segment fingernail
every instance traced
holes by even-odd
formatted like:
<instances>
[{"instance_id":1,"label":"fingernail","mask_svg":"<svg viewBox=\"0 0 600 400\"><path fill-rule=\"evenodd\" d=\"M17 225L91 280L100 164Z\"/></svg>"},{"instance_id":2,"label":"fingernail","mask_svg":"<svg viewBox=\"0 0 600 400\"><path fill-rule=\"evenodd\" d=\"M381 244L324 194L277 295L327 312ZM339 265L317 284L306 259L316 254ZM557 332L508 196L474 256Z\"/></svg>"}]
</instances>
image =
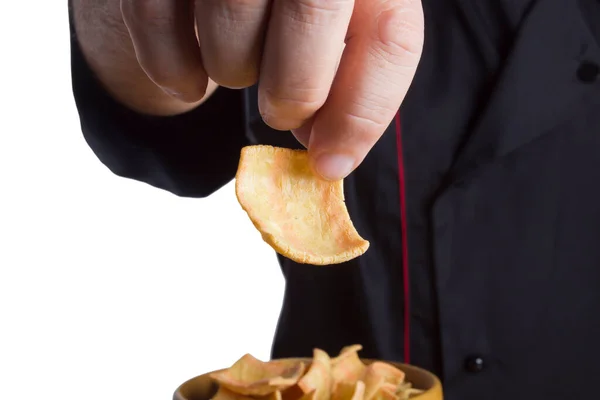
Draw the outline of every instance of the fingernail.
<instances>
[{"instance_id":1,"label":"fingernail","mask_svg":"<svg viewBox=\"0 0 600 400\"><path fill-rule=\"evenodd\" d=\"M315 164L315 168L318 174L319 174L324 178L330 180L337 180L345 178L353 169L355 165L355 158L346 155L336 154L323 154L318 157Z\"/></svg>"},{"instance_id":2,"label":"fingernail","mask_svg":"<svg viewBox=\"0 0 600 400\"><path fill-rule=\"evenodd\" d=\"M180 100L184 100L184 98L183 94L180 93L169 88L163 87L160 88L168 95L172 97L176 98Z\"/></svg>"}]
</instances>

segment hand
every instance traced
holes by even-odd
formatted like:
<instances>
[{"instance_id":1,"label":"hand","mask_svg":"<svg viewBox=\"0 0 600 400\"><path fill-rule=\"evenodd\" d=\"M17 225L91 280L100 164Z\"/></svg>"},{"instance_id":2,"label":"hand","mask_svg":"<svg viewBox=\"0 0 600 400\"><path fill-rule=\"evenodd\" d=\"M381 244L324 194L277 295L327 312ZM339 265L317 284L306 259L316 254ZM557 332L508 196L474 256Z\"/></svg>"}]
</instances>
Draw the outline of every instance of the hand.
<instances>
[{"instance_id":1,"label":"hand","mask_svg":"<svg viewBox=\"0 0 600 400\"><path fill-rule=\"evenodd\" d=\"M133 42L138 61L149 78L169 94L185 102L197 102L205 93L209 79L220 85L231 88L244 88L259 82L259 108L265 123L278 130L291 130L299 141L307 147L315 170L327 179L340 179L357 167L391 122L411 83L420 58L423 42L423 16L421 0L121 0L121 12Z\"/></svg>"}]
</instances>

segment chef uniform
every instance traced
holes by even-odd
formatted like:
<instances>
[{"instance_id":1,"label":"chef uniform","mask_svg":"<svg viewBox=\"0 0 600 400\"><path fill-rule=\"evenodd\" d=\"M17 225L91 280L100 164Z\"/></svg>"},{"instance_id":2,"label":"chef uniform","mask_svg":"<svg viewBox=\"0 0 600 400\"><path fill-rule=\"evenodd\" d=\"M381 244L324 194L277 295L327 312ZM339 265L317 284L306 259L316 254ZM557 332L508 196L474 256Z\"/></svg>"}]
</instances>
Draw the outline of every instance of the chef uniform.
<instances>
[{"instance_id":1,"label":"chef uniform","mask_svg":"<svg viewBox=\"0 0 600 400\"><path fill-rule=\"evenodd\" d=\"M600 371L600 1L590 0L423 0L425 19L425 46L418 72L398 115L361 165L345 181L346 205L359 233L372 244L366 254L345 264L327 267L300 265L279 256L286 283L285 297L272 352L274 357L311 356L314 346L335 354L345 345L362 343L364 357L409 362L440 375L447 400L596 399L593 385ZM221 88L204 105L183 115L168 117L142 116L116 103L102 88L84 60L72 28L72 66L73 88L84 137L97 156L112 172L187 197L206 197L234 178L241 147L255 143L299 148L291 133L271 130L259 117L256 86L239 92Z\"/></svg>"}]
</instances>

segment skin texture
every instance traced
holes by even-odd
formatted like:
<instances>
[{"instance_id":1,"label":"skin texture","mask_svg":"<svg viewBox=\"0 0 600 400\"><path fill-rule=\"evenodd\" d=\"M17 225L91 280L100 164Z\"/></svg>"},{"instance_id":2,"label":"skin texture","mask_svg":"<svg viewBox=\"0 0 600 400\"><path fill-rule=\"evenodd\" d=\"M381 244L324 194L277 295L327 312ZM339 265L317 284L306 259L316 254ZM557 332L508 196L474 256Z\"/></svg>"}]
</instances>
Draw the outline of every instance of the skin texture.
<instances>
[{"instance_id":1,"label":"skin texture","mask_svg":"<svg viewBox=\"0 0 600 400\"><path fill-rule=\"evenodd\" d=\"M128 30L122 18L120 2L116 0L73 0L72 4L76 31L82 51L90 66L109 93L116 99L128 107L145 114L166 116L184 113L200 105L218 87L214 83L206 85L208 89L200 87L195 95L196 101L186 102L174 97L155 83L141 66Z\"/></svg>"},{"instance_id":2,"label":"skin texture","mask_svg":"<svg viewBox=\"0 0 600 400\"><path fill-rule=\"evenodd\" d=\"M311 166L323 179L340 180L357 167L388 126L403 100L415 74L423 44L423 14L420 0L74 0L76 28L83 51L91 66L111 94L126 105L141 112L158 115L174 115L198 107L220 85L232 88L245 88L258 82L260 111L265 123L278 130L290 130L308 148Z\"/></svg>"}]
</instances>

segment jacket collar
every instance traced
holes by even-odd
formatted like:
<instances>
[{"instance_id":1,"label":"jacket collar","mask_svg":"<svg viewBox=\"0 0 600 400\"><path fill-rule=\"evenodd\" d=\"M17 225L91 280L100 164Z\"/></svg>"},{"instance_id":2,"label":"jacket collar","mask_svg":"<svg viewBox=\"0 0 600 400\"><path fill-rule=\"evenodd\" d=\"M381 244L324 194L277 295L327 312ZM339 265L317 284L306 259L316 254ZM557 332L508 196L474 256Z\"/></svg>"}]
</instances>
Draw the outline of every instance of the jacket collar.
<instances>
[{"instance_id":1,"label":"jacket collar","mask_svg":"<svg viewBox=\"0 0 600 400\"><path fill-rule=\"evenodd\" d=\"M532 142L555 129L572 118L576 110L589 106L593 98L600 99L600 78L591 82L585 82L579 77L583 63L600 66L600 48L585 22L578 7L566 7L564 0L544 0L532 7L525 19L494 88L493 93L474 129L473 133L460 152L450 172L450 182L459 180L483 166L509 154L520 147Z\"/></svg>"}]
</instances>

